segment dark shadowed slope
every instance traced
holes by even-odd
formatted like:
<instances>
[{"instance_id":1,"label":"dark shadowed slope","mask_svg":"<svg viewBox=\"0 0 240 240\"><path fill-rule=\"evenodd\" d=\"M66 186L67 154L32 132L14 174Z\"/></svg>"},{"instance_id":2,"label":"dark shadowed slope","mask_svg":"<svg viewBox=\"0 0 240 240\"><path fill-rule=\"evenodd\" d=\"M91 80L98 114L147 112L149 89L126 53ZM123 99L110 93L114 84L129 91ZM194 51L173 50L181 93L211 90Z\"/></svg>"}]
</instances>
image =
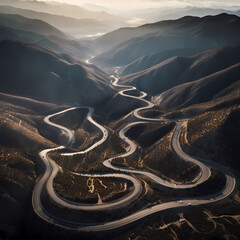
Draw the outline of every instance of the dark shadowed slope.
<instances>
[{"instance_id":1,"label":"dark shadowed slope","mask_svg":"<svg viewBox=\"0 0 240 240\"><path fill-rule=\"evenodd\" d=\"M46 23L39 20L30 19L17 15L10 15L0 14L0 40L10 40L19 41L27 43L31 43L36 44L40 46L48 48L61 53L65 53L70 55L79 59L85 60L91 58L92 54L91 50L83 44L73 40L69 38L57 29L50 25Z\"/></svg>"},{"instance_id":2,"label":"dark shadowed slope","mask_svg":"<svg viewBox=\"0 0 240 240\"><path fill-rule=\"evenodd\" d=\"M56 28L55 28L47 23L40 20L34 19L25 18L25 17L19 15L1 14L0 15L0 25L14 29L18 30L27 31L47 36L49 35L53 35L64 38L66 37L61 31Z\"/></svg>"},{"instance_id":3,"label":"dark shadowed slope","mask_svg":"<svg viewBox=\"0 0 240 240\"><path fill-rule=\"evenodd\" d=\"M184 49L181 49L165 50L157 53L144 56L132 62L126 66L122 69L121 75L127 75L142 71L146 69L150 68L172 57L177 56L181 56L185 57L194 55L197 51L196 49L190 49L182 48Z\"/></svg>"},{"instance_id":4,"label":"dark shadowed slope","mask_svg":"<svg viewBox=\"0 0 240 240\"><path fill-rule=\"evenodd\" d=\"M240 63L237 64L225 69L203 78L195 81L179 85L166 91L162 94L158 95L154 98L155 103L160 105L159 106L164 109L181 108L196 104L207 102L213 100L220 98L224 98L229 101L231 95L231 100L235 100L236 102L240 103L240 97L239 92L237 98L234 93L238 88L239 91L240 75Z\"/></svg>"},{"instance_id":5,"label":"dark shadowed slope","mask_svg":"<svg viewBox=\"0 0 240 240\"><path fill-rule=\"evenodd\" d=\"M156 95L178 85L196 80L205 77L229 67L240 62L240 45L235 45L237 46L232 46L214 49L205 51L192 57L174 57L167 60L153 67L143 71L130 75L124 77L125 81L129 82L135 85L141 90L145 91L153 95Z\"/></svg>"},{"instance_id":6,"label":"dark shadowed slope","mask_svg":"<svg viewBox=\"0 0 240 240\"><path fill-rule=\"evenodd\" d=\"M33 45L26 45L21 43L6 41L0 42L0 62L1 66L0 73L0 78L1 82L0 91L6 92L18 95L28 96L48 101L61 103L82 104L94 105L111 96L114 92L108 85L108 78L103 72L94 66L86 64L70 57L71 56L57 54L49 50Z\"/></svg>"},{"instance_id":7,"label":"dark shadowed slope","mask_svg":"<svg viewBox=\"0 0 240 240\"><path fill-rule=\"evenodd\" d=\"M131 39L145 36L149 34L156 34L156 33L164 35L180 33L181 32L190 32L199 30L198 27L202 28L204 31L204 27L210 28L209 24L214 24L216 28L220 28L233 22L240 18L238 17L224 13L214 16L207 16L203 17L187 16L180 18L176 20L165 20L154 23L145 24L138 27L131 27L121 28L106 34L96 39L96 43L101 45L105 45L110 47L115 46L123 42Z\"/></svg>"},{"instance_id":8,"label":"dark shadowed slope","mask_svg":"<svg viewBox=\"0 0 240 240\"><path fill-rule=\"evenodd\" d=\"M5 40L9 40L20 41L28 43L33 42L43 37L42 35L36 34L35 33L18 30L17 30L3 26L0 26L0 41Z\"/></svg>"},{"instance_id":9,"label":"dark shadowed slope","mask_svg":"<svg viewBox=\"0 0 240 240\"><path fill-rule=\"evenodd\" d=\"M10 40L22 42L27 43L31 43L44 47L51 49L58 52L68 54L79 59L85 60L88 59L92 56L92 53L90 49L82 44L76 41L69 39L61 38L53 35L49 36L46 36L26 31L18 30L11 28L3 26L0 26L0 41L5 40ZM36 33L37 31L37 25L36 27Z\"/></svg>"},{"instance_id":10,"label":"dark shadowed slope","mask_svg":"<svg viewBox=\"0 0 240 240\"><path fill-rule=\"evenodd\" d=\"M34 44L51 49L58 52L63 53L69 54L69 55L79 59L84 60L91 58L92 54L91 50L89 48L78 42L70 39L67 40L63 38L60 38L56 36L48 36L44 37L44 35L42 38L34 42Z\"/></svg>"},{"instance_id":11,"label":"dark shadowed slope","mask_svg":"<svg viewBox=\"0 0 240 240\"><path fill-rule=\"evenodd\" d=\"M233 15L222 14L215 16L209 16L201 18L197 17L185 17L177 20L163 21L153 24L144 25L140 27L136 28L121 29L103 36L96 41L102 43L102 41L114 45L120 42L116 39L126 40L113 48L97 56L92 62L105 66L123 66L143 56L156 53L161 51L179 49L193 49L199 52L204 50L232 44L238 43L240 39L240 34L239 30L240 26L240 18Z\"/></svg>"},{"instance_id":12,"label":"dark shadowed slope","mask_svg":"<svg viewBox=\"0 0 240 240\"><path fill-rule=\"evenodd\" d=\"M240 129L239 125L240 113L240 107L239 103L235 105L218 110L209 111L191 119L186 126L185 137L188 141L183 141L183 150L193 155L201 157L207 156L207 158L231 167L235 170L236 174L238 174L240 169L239 155L240 151L239 146L240 142L239 139Z\"/></svg>"},{"instance_id":13,"label":"dark shadowed slope","mask_svg":"<svg viewBox=\"0 0 240 240\"><path fill-rule=\"evenodd\" d=\"M152 22L169 19L175 19L180 18L186 16L195 16L202 17L208 15L215 15L223 13L233 14L239 16L239 12L234 10L229 10L221 8L192 7L188 6L189 7L179 8L166 8L152 9L148 11L145 10L138 13L137 13L136 17L142 18L146 20L148 21L146 22Z\"/></svg>"}]
</instances>

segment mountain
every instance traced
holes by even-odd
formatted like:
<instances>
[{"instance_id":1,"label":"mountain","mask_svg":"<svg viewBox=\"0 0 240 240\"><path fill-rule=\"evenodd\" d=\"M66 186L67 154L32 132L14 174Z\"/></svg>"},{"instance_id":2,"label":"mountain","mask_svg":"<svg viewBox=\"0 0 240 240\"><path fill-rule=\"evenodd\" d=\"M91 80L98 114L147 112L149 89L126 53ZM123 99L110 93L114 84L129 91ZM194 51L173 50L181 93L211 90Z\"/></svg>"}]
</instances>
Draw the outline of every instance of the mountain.
<instances>
[{"instance_id":1,"label":"mountain","mask_svg":"<svg viewBox=\"0 0 240 240\"><path fill-rule=\"evenodd\" d=\"M125 18L121 16L116 16L108 13L104 11L90 11L83 8L79 6L65 3L50 2L34 1L9 0L1 0L0 5L5 6L9 6L23 9L36 11L39 12L43 12L56 15L59 15L72 18L81 19L93 19L97 21L106 22L104 23L109 23L116 28L126 23L126 18Z\"/></svg>"},{"instance_id":2,"label":"mountain","mask_svg":"<svg viewBox=\"0 0 240 240\"><path fill-rule=\"evenodd\" d=\"M106 23L101 23L101 22L94 19L79 19L57 15L50 14L46 13L23 9L7 6L0 6L0 13L5 14L20 15L26 17L26 18L37 19L41 20L48 23L57 28L65 32L76 36L77 35L83 35L109 31L113 29Z\"/></svg>"},{"instance_id":3,"label":"mountain","mask_svg":"<svg viewBox=\"0 0 240 240\"><path fill-rule=\"evenodd\" d=\"M84 60L89 59L92 55L92 53L90 49L76 41L72 40L67 40L56 36L50 35L52 36L45 36L33 33L14 29L1 26L0 27L0 41L6 40L10 40L22 42L27 43L33 43L38 45L44 47L51 49L58 52L68 54L76 58Z\"/></svg>"},{"instance_id":4,"label":"mountain","mask_svg":"<svg viewBox=\"0 0 240 240\"><path fill-rule=\"evenodd\" d=\"M190 154L196 156L200 157L204 157L228 166L235 170L238 175L240 164L238 160L239 153L239 138L240 130L239 126L240 112L240 106L239 102L237 104L227 107L221 109L217 109L210 111L204 113L191 119L187 124L187 141L183 141L183 149Z\"/></svg>"},{"instance_id":5,"label":"mountain","mask_svg":"<svg viewBox=\"0 0 240 240\"><path fill-rule=\"evenodd\" d=\"M19 30L31 32L47 36L50 35L54 35L62 38L66 38L65 34L56 28L40 20L26 18L19 15L1 14L0 15L0 25L14 29Z\"/></svg>"},{"instance_id":6,"label":"mountain","mask_svg":"<svg viewBox=\"0 0 240 240\"><path fill-rule=\"evenodd\" d=\"M166 50L152 54L141 57L136 60L125 66L121 69L121 75L128 75L134 73L139 72L152 67L172 57L177 56L181 56L185 57L194 55L197 51L198 50L192 49L182 48L184 49L178 49Z\"/></svg>"},{"instance_id":7,"label":"mountain","mask_svg":"<svg viewBox=\"0 0 240 240\"><path fill-rule=\"evenodd\" d=\"M170 89L166 91L161 94L154 97L154 102L158 105L163 109L176 109L185 108L191 105L203 103L216 100L222 104L224 101L226 106L229 101L233 106L233 103L240 103L240 97L239 93L240 89L240 63L239 63L227 68L195 81L179 85Z\"/></svg>"},{"instance_id":8,"label":"mountain","mask_svg":"<svg viewBox=\"0 0 240 240\"><path fill-rule=\"evenodd\" d=\"M108 84L109 79L101 70L94 66L78 61L67 55L62 54L58 54L54 52L36 45L27 45L22 43L7 41L0 42L0 62L1 66L0 73L0 78L1 84L0 91L17 95L26 96L50 102L94 105L99 104L105 99L110 97L114 94L114 90L109 87Z\"/></svg>"},{"instance_id":9,"label":"mountain","mask_svg":"<svg viewBox=\"0 0 240 240\"><path fill-rule=\"evenodd\" d=\"M0 130L1 136L5 136L0 142L0 146L11 147L18 147L33 148L37 146L43 148L49 146L54 146L54 144L50 141L41 136L37 130L37 122L40 120L35 116L39 113L43 114L53 109L60 108L54 104L46 103L27 98L12 95L8 94L0 93L0 107L1 111L5 118L5 121L1 121L0 126Z\"/></svg>"},{"instance_id":10,"label":"mountain","mask_svg":"<svg viewBox=\"0 0 240 240\"><path fill-rule=\"evenodd\" d=\"M33 43L53 50L61 53L65 53L70 55L79 59L84 59L82 60L88 59L93 55L90 49L86 47L83 43L80 43L69 38L61 32L44 22L36 20L29 19L18 15L10 15L0 14L0 40L10 40L23 42L28 43Z\"/></svg>"},{"instance_id":11,"label":"mountain","mask_svg":"<svg viewBox=\"0 0 240 240\"><path fill-rule=\"evenodd\" d=\"M33 221L33 218L28 215L32 213L31 197L33 189L39 169L39 162L36 157L38 152L46 148L55 147L55 143L48 139L50 133L56 136L53 128L50 128L41 121L48 114L59 111L64 108L56 105L38 101L32 99L0 93L0 132L1 136L0 143L0 161L2 166L0 170L1 193L0 196L0 209L1 213L0 226L1 237L5 238L4 233L9 236L18 235L23 225Z\"/></svg>"},{"instance_id":12,"label":"mountain","mask_svg":"<svg viewBox=\"0 0 240 240\"><path fill-rule=\"evenodd\" d=\"M154 9L150 9L138 10L134 12L134 16L144 19L145 22L151 22L163 20L173 19L177 19L186 16L195 16L202 17L208 15L217 15L223 13L233 14L239 16L239 11L233 10L227 10L225 7L224 9L218 8L206 8L202 7L202 8L198 7L194 7L188 6L189 7L177 8L167 8L169 7Z\"/></svg>"},{"instance_id":13,"label":"mountain","mask_svg":"<svg viewBox=\"0 0 240 240\"><path fill-rule=\"evenodd\" d=\"M3 26L0 25L0 41L5 40L11 40L20 41L28 43L36 41L44 37L45 36L41 35L30 32L19 30L17 30Z\"/></svg>"},{"instance_id":14,"label":"mountain","mask_svg":"<svg viewBox=\"0 0 240 240\"><path fill-rule=\"evenodd\" d=\"M129 75L126 76L122 79L126 82L137 86L139 90L145 91L153 95L156 95L178 85L194 81L203 78L227 68L232 66L240 62L240 44L235 46L231 46L214 49L205 51L192 57L174 57L167 60L155 66L144 71Z\"/></svg>"},{"instance_id":15,"label":"mountain","mask_svg":"<svg viewBox=\"0 0 240 240\"><path fill-rule=\"evenodd\" d=\"M78 42L73 40L68 40L54 36L45 36L47 37L42 37L42 38L34 42L34 44L51 49L60 53L64 53L81 60L85 60L90 58L92 55L91 51L89 48Z\"/></svg>"},{"instance_id":16,"label":"mountain","mask_svg":"<svg viewBox=\"0 0 240 240\"><path fill-rule=\"evenodd\" d=\"M179 49L193 49L199 52L208 49L231 44L238 43L240 39L240 33L238 30L240 26L240 18L233 15L222 14L215 16L207 16L202 18L189 16L176 20L163 21L152 24L144 25L137 28L131 28L121 29L103 36L97 40L98 43L104 41L108 44L116 44L120 41L127 40L113 47L109 50L95 57L92 62L104 66L121 66L126 65L135 60L143 56L156 53L161 51Z\"/></svg>"}]
</instances>

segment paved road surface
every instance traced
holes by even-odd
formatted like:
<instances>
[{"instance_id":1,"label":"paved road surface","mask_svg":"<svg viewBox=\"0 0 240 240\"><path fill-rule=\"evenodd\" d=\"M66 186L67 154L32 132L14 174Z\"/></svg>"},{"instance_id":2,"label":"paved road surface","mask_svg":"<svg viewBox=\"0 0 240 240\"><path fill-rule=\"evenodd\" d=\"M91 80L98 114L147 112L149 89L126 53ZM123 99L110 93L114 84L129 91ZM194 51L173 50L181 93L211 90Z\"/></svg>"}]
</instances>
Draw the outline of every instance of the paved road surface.
<instances>
[{"instance_id":1,"label":"paved road surface","mask_svg":"<svg viewBox=\"0 0 240 240\"><path fill-rule=\"evenodd\" d=\"M181 121L177 121L172 140L172 148L183 160L191 162L198 165L200 170L199 177L194 182L186 184L179 184L165 181L159 177L149 172L136 169L131 169L112 165L113 158L126 157L134 153L137 147L135 143L125 136L125 133L128 129L137 124L145 124L152 121L165 121L165 119L155 119L142 117L139 112L145 109L151 108L155 105L143 98L148 94L141 92L140 97L132 96L125 93L129 91L137 89L131 86L118 85L118 77L113 76L114 80L112 84L114 87L128 88L119 92L121 95L143 101L147 106L133 110L134 117L145 121L133 122L123 127L119 133L120 138L129 145L129 149L126 153L120 154L104 161L103 164L107 167L122 172L145 175L157 183L168 187L181 189L192 188L204 182L210 177L211 173L209 168L212 167L216 168L226 175L226 185L219 193L203 197L184 199L181 201L174 201L149 207L143 210L140 210L135 213L121 219L114 221L98 223L93 223L89 224L85 223L73 222L56 217L46 211L41 203L41 193L45 184L50 197L56 202L64 207L77 210L107 210L115 208L123 207L138 197L142 190L141 184L135 177L125 174L120 173L106 174L89 174L73 173L81 176L92 177L114 177L131 181L134 187L130 193L118 200L102 204L79 204L63 199L56 194L53 188L53 180L58 171L59 167L55 162L48 157L49 152L65 148L65 146L71 146L74 140L74 135L70 130L60 125L54 123L50 121L51 117L80 108L88 108L89 112L87 117L89 121L101 130L103 134L102 138L87 149L83 151L74 153L64 153L63 155L68 156L85 153L92 150L104 142L108 136L107 130L92 119L94 109L89 107L77 107L64 110L55 114L47 116L44 120L46 123L66 133L68 137L64 145L59 147L45 150L39 153L41 159L45 166L45 171L36 185L34 189L32 200L33 207L36 213L42 218L50 223L66 228L81 231L105 231L121 227L139 220L150 215L158 212L181 208L190 208L189 203L193 206L197 206L204 205L219 201L229 196L235 188L236 182L235 176L225 167L217 163L191 156L183 152L179 143L179 136L182 125Z\"/></svg>"}]
</instances>

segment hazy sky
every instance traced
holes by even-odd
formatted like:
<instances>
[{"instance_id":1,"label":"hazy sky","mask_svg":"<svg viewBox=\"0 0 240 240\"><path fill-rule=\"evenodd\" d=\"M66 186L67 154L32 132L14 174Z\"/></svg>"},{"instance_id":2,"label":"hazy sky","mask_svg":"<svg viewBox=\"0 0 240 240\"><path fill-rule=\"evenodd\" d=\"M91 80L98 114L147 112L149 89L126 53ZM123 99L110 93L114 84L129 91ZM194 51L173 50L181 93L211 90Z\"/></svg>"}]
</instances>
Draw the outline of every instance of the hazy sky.
<instances>
[{"instance_id":1,"label":"hazy sky","mask_svg":"<svg viewBox=\"0 0 240 240\"><path fill-rule=\"evenodd\" d=\"M59 2L71 3L81 5L87 3L95 4L110 8L123 8L120 10L124 10L124 8L132 8L130 9L137 8L144 8L161 7L165 7L174 6L172 7L181 6L198 6L202 7L217 6L240 6L240 0L39 0L37 1Z\"/></svg>"}]
</instances>

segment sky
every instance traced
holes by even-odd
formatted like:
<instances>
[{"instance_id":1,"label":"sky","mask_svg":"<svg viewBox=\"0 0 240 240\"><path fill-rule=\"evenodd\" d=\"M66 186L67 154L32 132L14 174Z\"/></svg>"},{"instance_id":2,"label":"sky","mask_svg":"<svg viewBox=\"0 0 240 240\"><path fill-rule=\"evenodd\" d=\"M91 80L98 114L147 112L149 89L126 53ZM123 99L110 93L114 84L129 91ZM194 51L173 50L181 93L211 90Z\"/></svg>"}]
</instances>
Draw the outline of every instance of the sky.
<instances>
[{"instance_id":1,"label":"sky","mask_svg":"<svg viewBox=\"0 0 240 240\"><path fill-rule=\"evenodd\" d=\"M58 2L70 3L73 4L82 5L87 3L99 5L109 8L123 8L120 10L124 10L124 8L133 9L145 8L166 7L181 7L188 6L209 7L219 7L240 6L240 0L187 0L39 0L37 1Z\"/></svg>"}]
</instances>

